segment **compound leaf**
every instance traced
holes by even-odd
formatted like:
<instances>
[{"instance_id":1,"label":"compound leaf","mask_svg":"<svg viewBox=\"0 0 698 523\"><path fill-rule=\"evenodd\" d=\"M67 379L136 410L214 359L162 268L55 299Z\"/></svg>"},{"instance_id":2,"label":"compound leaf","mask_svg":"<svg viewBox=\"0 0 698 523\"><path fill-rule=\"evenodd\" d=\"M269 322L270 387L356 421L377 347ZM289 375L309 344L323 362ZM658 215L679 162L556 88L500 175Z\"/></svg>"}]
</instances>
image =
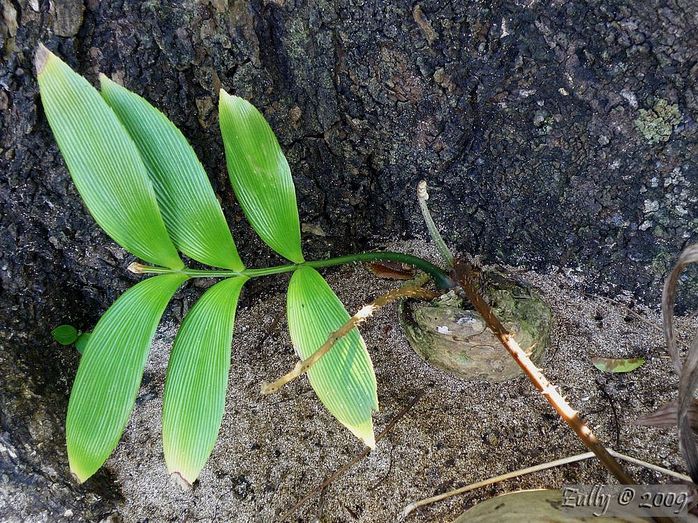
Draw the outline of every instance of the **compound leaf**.
<instances>
[{"instance_id":1,"label":"compound leaf","mask_svg":"<svg viewBox=\"0 0 698 523\"><path fill-rule=\"evenodd\" d=\"M190 484L194 482L208 459L214 447L223 417L228 379L235 312L241 289L247 277L236 277L224 280L211 287L186 315L175 341L168 366L163 403L163 443L166 462L170 473L177 473Z\"/></svg>"},{"instance_id":2,"label":"compound leaf","mask_svg":"<svg viewBox=\"0 0 698 523\"><path fill-rule=\"evenodd\" d=\"M288 163L271 128L261 113L251 104L245 100L221 90L219 102L219 118L229 176L236 196L248 220L261 239L275 251L295 263L304 262L301 249L300 230L295 191Z\"/></svg>"},{"instance_id":3,"label":"compound leaf","mask_svg":"<svg viewBox=\"0 0 698 523\"><path fill-rule=\"evenodd\" d=\"M116 116L99 94L88 82L40 44L35 59L42 102L47 119L79 193L95 220L106 233L129 252L146 261L179 270L183 265L167 233L146 168L134 143Z\"/></svg>"},{"instance_id":4,"label":"compound leaf","mask_svg":"<svg viewBox=\"0 0 698 523\"><path fill-rule=\"evenodd\" d=\"M146 279L131 288L118 298L99 320L84 350L70 396L66 425L67 450L71 470L82 483L99 469L117 445L134 405L146 362L151 341L165 308L175 291L188 278L181 274L167 274Z\"/></svg>"},{"instance_id":5,"label":"compound leaf","mask_svg":"<svg viewBox=\"0 0 698 523\"><path fill-rule=\"evenodd\" d=\"M105 75L100 75L101 94L123 124L135 143L148 170L167 229L178 249L189 257L205 264L240 271L244 269L222 211L205 171L194 151L178 128L163 114L143 98L110 80Z\"/></svg>"},{"instance_id":6,"label":"compound leaf","mask_svg":"<svg viewBox=\"0 0 698 523\"><path fill-rule=\"evenodd\" d=\"M354 328L350 333L337 341L330 351L317 362L308 372L309 380L319 399L336 418L367 445L373 447L375 443L371 414L378 409L376 381L371 360L358 329ZM294 349L301 359L308 358L325 342L330 334L342 326L350 317L343 305L323 278L315 269L305 266L296 270L290 281L287 298L287 308L289 328Z\"/></svg>"}]
</instances>

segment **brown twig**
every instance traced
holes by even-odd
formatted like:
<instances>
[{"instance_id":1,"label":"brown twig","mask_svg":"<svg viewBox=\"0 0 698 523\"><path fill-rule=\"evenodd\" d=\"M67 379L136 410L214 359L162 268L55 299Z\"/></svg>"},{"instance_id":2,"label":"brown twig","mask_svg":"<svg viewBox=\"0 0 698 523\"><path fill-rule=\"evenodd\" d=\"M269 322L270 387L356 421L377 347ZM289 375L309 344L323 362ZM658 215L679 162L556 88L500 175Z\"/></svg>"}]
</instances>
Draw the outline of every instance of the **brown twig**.
<instances>
[{"instance_id":1,"label":"brown twig","mask_svg":"<svg viewBox=\"0 0 698 523\"><path fill-rule=\"evenodd\" d=\"M366 447L349 462L338 469L318 486L314 488L309 492L283 515L279 520L285 521L297 510L302 506L317 493L322 491L334 481L346 473L350 468L363 459L371 452L370 448ZM383 430L376 436L376 444L390 433L395 426L418 402L424 395L427 389L422 389L416 394L412 400L395 415Z\"/></svg>"},{"instance_id":2,"label":"brown twig","mask_svg":"<svg viewBox=\"0 0 698 523\"><path fill-rule=\"evenodd\" d=\"M377 298L369 304L363 307L342 326L330 334L324 344L309 357L297 363L293 369L273 382L262 384L261 391L264 395L272 394L288 383L303 375L329 351L336 342L368 318L379 308L399 299L408 298L416 298L429 300L439 296L439 292L428 290L414 284L391 290Z\"/></svg>"},{"instance_id":3,"label":"brown twig","mask_svg":"<svg viewBox=\"0 0 698 523\"><path fill-rule=\"evenodd\" d=\"M618 480L622 484L635 484L631 477L625 472L617 460L613 458L580 417L578 412L574 410L525 353L496 316L489 305L478 292L472 278L473 268L468 262L458 261L454 269L454 278L459 284L474 307L483 318L488 326L520 367L528 378L562 418L574 431L587 448L595 454L602 463Z\"/></svg>"}]
</instances>

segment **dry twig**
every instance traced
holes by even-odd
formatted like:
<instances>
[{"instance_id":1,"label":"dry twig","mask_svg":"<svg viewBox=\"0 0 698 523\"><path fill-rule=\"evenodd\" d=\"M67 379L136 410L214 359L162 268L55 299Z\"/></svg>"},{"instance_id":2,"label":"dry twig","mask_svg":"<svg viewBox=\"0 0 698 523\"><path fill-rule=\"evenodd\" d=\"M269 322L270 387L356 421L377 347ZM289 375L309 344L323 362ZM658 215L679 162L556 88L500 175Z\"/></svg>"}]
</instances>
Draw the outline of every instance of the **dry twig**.
<instances>
[{"instance_id":1,"label":"dry twig","mask_svg":"<svg viewBox=\"0 0 698 523\"><path fill-rule=\"evenodd\" d=\"M507 473L462 487L439 495L413 502L406 506L401 514L402 518L406 518L411 512L420 507L496 483L517 477L588 459L595 457L594 452L588 452L583 454L579 454ZM687 476L683 475L662 467L630 457L612 450L608 448L608 452L615 457L634 464L639 465L684 481L690 482L692 480Z\"/></svg>"},{"instance_id":2,"label":"dry twig","mask_svg":"<svg viewBox=\"0 0 698 523\"><path fill-rule=\"evenodd\" d=\"M399 299L408 298L415 298L429 300L438 297L440 293L422 288L421 286L413 284L389 291L362 308L343 325L338 329L330 334L325 343L306 359L297 363L293 369L272 383L262 383L261 393L267 395L278 391L283 386L304 374L332 348L336 342L372 315L379 308Z\"/></svg>"},{"instance_id":3,"label":"dry twig","mask_svg":"<svg viewBox=\"0 0 698 523\"><path fill-rule=\"evenodd\" d=\"M529 379L562 418L574 431L587 448L593 452L603 464L618 480L622 484L636 484L611 455L584 422L579 415L569 404L529 358L495 315L489 305L476 289L472 275L474 271L469 263L461 261L456 264L454 271L454 278L459 284L474 307L492 331Z\"/></svg>"}]
</instances>

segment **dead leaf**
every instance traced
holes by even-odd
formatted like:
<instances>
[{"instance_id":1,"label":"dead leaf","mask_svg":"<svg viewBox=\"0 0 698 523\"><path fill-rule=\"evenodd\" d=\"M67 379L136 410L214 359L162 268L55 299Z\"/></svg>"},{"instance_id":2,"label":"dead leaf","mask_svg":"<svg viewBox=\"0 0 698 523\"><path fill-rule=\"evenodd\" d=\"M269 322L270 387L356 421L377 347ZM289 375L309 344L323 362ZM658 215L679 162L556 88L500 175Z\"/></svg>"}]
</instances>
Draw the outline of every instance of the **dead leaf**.
<instances>
[{"instance_id":1,"label":"dead leaf","mask_svg":"<svg viewBox=\"0 0 698 523\"><path fill-rule=\"evenodd\" d=\"M415 274L415 270L412 268L397 262L391 262L374 262L369 264L370 269L376 277L385 279L400 280L408 280L413 278Z\"/></svg>"},{"instance_id":2,"label":"dead leaf","mask_svg":"<svg viewBox=\"0 0 698 523\"><path fill-rule=\"evenodd\" d=\"M645 363L645 359L641 357L631 358L606 358L596 357L591 360L594 366L599 370L603 372L620 373L625 373L630 372L640 367Z\"/></svg>"},{"instance_id":3,"label":"dead leaf","mask_svg":"<svg viewBox=\"0 0 698 523\"><path fill-rule=\"evenodd\" d=\"M677 425L678 405L678 401L672 401L655 411L639 418L633 422L637 425L659 427L673 427ZM692 429L698 433L698 400L694 399L688 410L688 415Z\"/></svg>"}]
</instances>

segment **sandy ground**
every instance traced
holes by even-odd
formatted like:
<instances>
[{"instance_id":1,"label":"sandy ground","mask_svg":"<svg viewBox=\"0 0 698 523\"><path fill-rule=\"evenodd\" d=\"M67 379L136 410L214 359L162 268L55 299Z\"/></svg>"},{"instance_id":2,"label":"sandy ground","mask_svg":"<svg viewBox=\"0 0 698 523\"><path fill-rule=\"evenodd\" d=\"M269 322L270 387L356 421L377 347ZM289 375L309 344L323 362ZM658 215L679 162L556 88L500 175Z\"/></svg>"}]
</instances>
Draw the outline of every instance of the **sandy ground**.
<instances>
[{"instance_id":1,"label":"sandy ground","mask_svg":"<svg viewBox=\"0 0 698 523\"><path fill-rule=\"evenodd\" d=\"M248 306L238 310L226 413L215 452L192 490L184 491L167 477L161 446L161 398L168 353L177 326L166 322L159 330L134 415L115 454L107 465L115 472L126 500L117 514L126 521L276 521L299 500L361 451L363 446L325 411L304 378L269 398L259 395L260 382L273 380L293 366L295 359L285 325L283 281L279 282L278 292L245 300ZM496 386L485 382L465 382L428 366L412 351L397 324L395 305L387 307L361 329L375 364L381 410L375 417L376 434L421 391L424 395L367 457L292 514L288 521L350 522L393 522L407 503L513 470L586 451L569 428L560 421L549 406L523 377ZM545 275L519 271L519 276L540 289L552 307L556 323L542 367L548 378L559 386L572 405L582 412L600 439L621 452L683 473L675 429L644 428L632 424L634 418L652 411L675 397L677 384L658 329L659 314L634 303L629 295L614 296L615 303L583 293L583 276L567 270ZM450 521L475 503L497 494L524 488L558 488L567 483L612 482L599 463L587 461L505 482L420 509L408 518L408 522ZM325 272L326 278L352 313L396 282L376 281L364 267L356 266ZM592 356L624 357L645 356L648 362L630 374L601 374L589 362ZM656 473L630 466L628 470L643 484L667 481ZM389 246L407 252L435 256L422 242ZM684 318L678 322L683 341L698 330L698 321Z\"/></svg>"}]
</instances>

